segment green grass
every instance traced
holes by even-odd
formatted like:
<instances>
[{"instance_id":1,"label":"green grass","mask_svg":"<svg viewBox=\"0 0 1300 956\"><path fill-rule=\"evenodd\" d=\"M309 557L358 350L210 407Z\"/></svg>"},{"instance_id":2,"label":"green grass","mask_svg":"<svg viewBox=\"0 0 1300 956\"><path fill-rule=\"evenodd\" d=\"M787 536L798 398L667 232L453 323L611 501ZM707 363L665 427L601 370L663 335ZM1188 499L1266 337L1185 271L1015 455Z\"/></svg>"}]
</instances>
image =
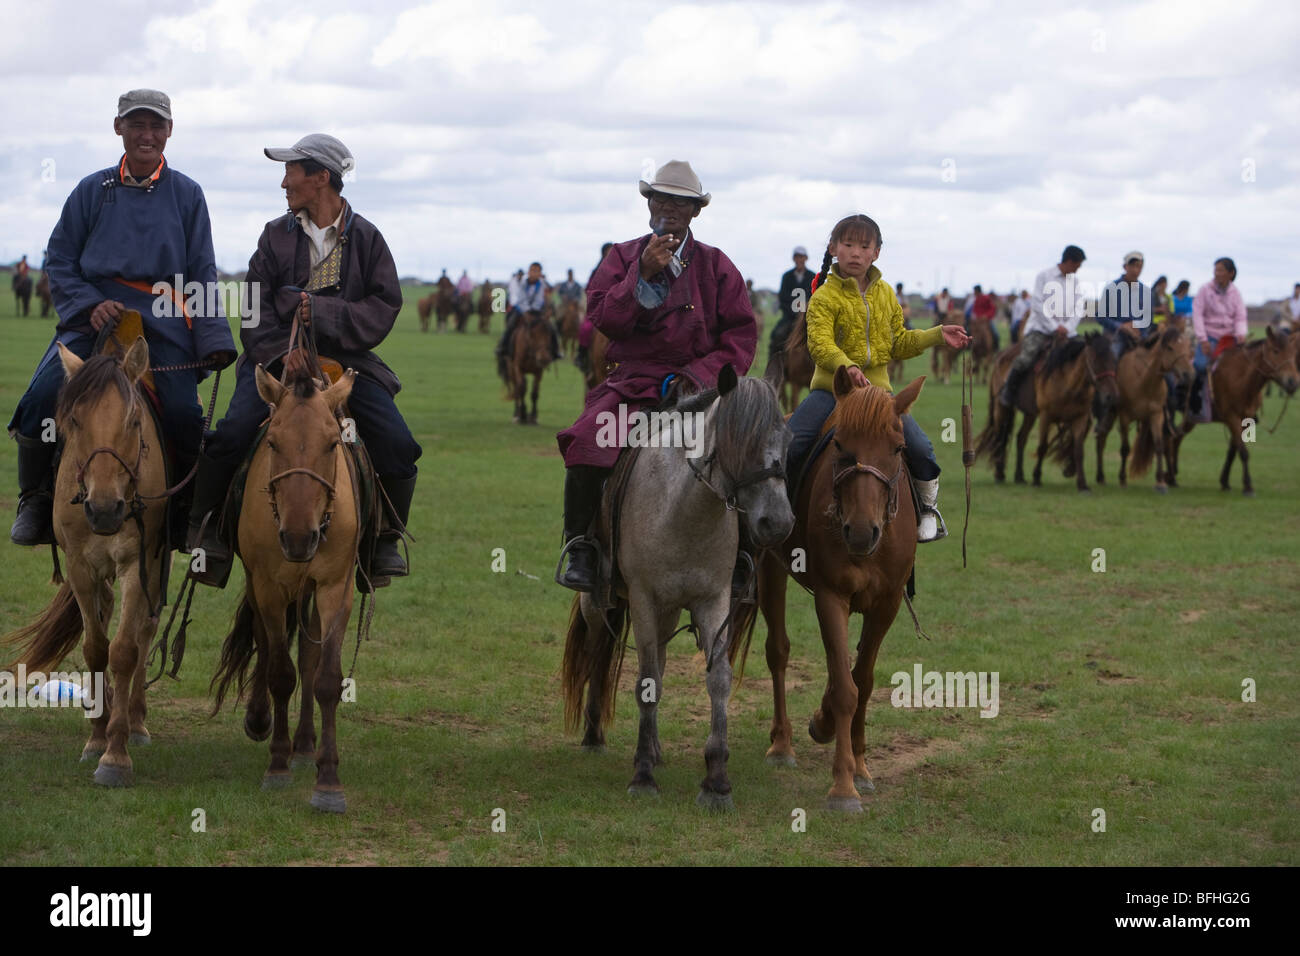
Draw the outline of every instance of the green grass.
<instances>
[{"instance_id":1,"label":"green grass","mask_svg":"<svg viewBox=\"0 0 1300 956\"><path fill-rule=\"evenodd\" d=\"M659 799L637 801L626 794L637 725L627 675L606 755L587 755L562 730L557 677L571 595L550 582L559 542L563 472L553 434L574 420L583 400L577 371L565 364L545 377L538 428L513 426L490 360L493 337L419 334L414 291L382 353L406 384L398 402L425 451L413 517L413 576L381 592L374 633L357 662L358 700L340 709L341 772L350 806L346 817L319 816L307 807L312 775L303 770L287 792L259 791L269 751L244 737L239 708L208 719L207 684L239 590L200 590L181 681L161 681L149 694L152 747L133 751L137 786L127 791L102 791L77 759L88 727L75 711L0 710L0 858L12 864L271 864L304 863L597 864L1297 864L1297 668L1293 628L1300 606L1300 414L1290 414L1274 436L1261 429L1252 460L1257 499L1217 490L1225 443L1219 426L1198 428L1183 445L1183 488L1159 498L1148 477L1126 489L1114 487L1118 441L1111 437L1110 483L1084 498L1052 467L1041 489L996 485L982 462L974 471L968 570L961 570L961 447L940 442L943 418L960 419L958 386L927 385L914 412L939 449L950 540L920 549L916 608L933 642L918 641L904 612L883 644L868 722L868 760L879 786L862 817L844 818L823 811L831 755L801 730L824 687L824 658L809 599L792 587L790 702L800 766L778 771L763 765L773 705L759 646L730 708L730 770L737 812L713 817L694 806L709 718L702 666L687 636L673 643L660 719L665 755ZM923 669L1000 672L1001 714L984 720L973 710L908 710L889 707L890 674ZM0 300L0 408L11 412L51 334L52 322L12 319L9 290ZM0 571L0 628L31 620L51 597L49 553L8 546ZM0 445L0 506L12 513L16 489L14 445ZM807 833L791 832L793 809L808 810ZM506 549L508 572L491 572L492 550ZM1091 571L1093 548L1106 549L1106 573ZM1258 702L1241 702L1241 682L1257 682ZM191 832L193 809L206 811L207 833ZM1094 807L1106 810L1106 833L1090 829ZM491 830L496 808L505 810L506 832ZM979 393L977 428L988 406Z\"/></svg>"}]
</instances>

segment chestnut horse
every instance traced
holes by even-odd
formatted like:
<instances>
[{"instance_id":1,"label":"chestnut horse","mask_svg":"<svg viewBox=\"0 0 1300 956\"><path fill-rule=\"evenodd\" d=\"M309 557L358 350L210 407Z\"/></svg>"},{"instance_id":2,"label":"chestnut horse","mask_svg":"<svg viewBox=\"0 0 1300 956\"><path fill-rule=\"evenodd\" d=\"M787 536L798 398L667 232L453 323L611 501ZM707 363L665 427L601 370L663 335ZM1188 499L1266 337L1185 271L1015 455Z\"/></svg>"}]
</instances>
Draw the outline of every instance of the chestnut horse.
<instances>
[{"instance_id":1,"label":"chestnut horse","mask_svg":"<svg viewBox=\"0 0 1300 956\"><path fill-rule=\"evenodd\" d=\"M436 328L439 333L447 330L448 320L453 313L455 306L455 284L445 275L438 280L435 296Z\"/></svg>"},{"instance_id":2,"label":"chestnut horse","mask_svg":"<svg viewBox=\"0 0 1300 956\"><path fill-rule=\"evenodd\" d=\"M493 311L493 288L490 281L485 280L480 289L477 304L477 309L479 320L478 324L479 332L485 334L490 334L490 324Z\"/></svg>"},{"instance_id":3,"label":"chestnut horse","mask_svg":"<svg viewBox=\"0 0 1300 956\"><path fill-rule=\"evenodd\" d=\"M1227 349L1216 362L1207 385L1211 392L1213 420L1225 424L1228 435L1227 456L1220 475L1220 486L1223 491L1230 490L1229 477L1234 458L1239 454L1241 459L1244 495L1253 496L1254 492L1248 467L1248 453L1244 433L1249 419L1258 424L1264 384L1274 381L1290 397L1300 385L1300 335L1279 335L1270 327L1263 338ZM1172 437L1169 470L1176 479L1181 442L1196 424L1185 417L1183 427Z\"/></svg>"},{"instance_id":4,"label":"chestnut horse","mask_svg":"<svg viewBox=\"0 0 1300 956\"><path fill-rule=\"evenodd\" d=\"M41 317L46 319L52 306L52 298L50 290L48 272L42 272L40 279L37 280L36 287L36 295L41 304Z\"/></svg>"},{"instance_id":5,"label":"chestnut horse","mask_svg":"<svg viewBox=\"0 0 1300 956\"><path fill-rule=\"evenodd\" d=\"M795 501L795 527L780 549L783 555L802 548L807 569L788 573L812 591L827 661L828 681L820 706L809 721L809 734L817 743L835 742L829 808L861 813L861 792L875 789L865 762L865 710L873 689L874 667L879 647L894 619L913 568L916 547L917 519L903 461L902 414L907 412L922 389L924 376L915 380L895 396L875 386L853 387L845 367L839 368L832 383L836 405L824 428L834 430L833 440L805 472ZM759 562L759 604L768 628L766 654L773 685L774 709L767 763L794 766L795 758L784 684L790 647L785 624L786 565L775 551L766 551ZM848 642L849 614L856 612L864 616L854 664L851 669Z\"/></svg>"},{"instance_id":6,"label":"chestnut horse","mask_svg":"<svg viewBox=\"0 0 1300 956\"><path fill-rule=\"evenodd\" d=\"M1121 434L1119 486L1126 487L1130 452L1128 429L1130 422L1138 423L1131 470L1134 477L1141 476L1149 467L1154 456L1156 464L1155 489L1158 493L1167 493L1168 436L1171 430L1166 415L1168 392L1165 376L1172 373L1185 384L1190 384L1193 373L1189 344L1181 328L1167 327L1149 336L1120 357L1116 376L1118 399L1116 408ZM1098 422L1096 441L1096 483L1104 484L1104 447L1115 417Z\"/></svg>"},{"instance_id":7,"label":"chestnut horse","mask_svg":"<svg viewBox=\"0 0 1300 956\"><path fill-rule=\"evenodd\" d=\"M564 302L561 312L559 335L560 335L562 355L570 356L576 353L578 341L578 334L581 321L580 307L578 300L569 300Z\"/></svg>"},{"instance_id":8,"label":"chestnut horse","mask_svg":"<svg viewBox=\"0 0 1300 956\"><path fill-rule=\"evenodd\" d=\"M91 731L80 760L98 759L93 781L103 786L131 786L134 768L127 747L151 743L145 724L146 655L157 626L164 579L163 561L170 560L163 527L166 504L165 456L153 418L138 387L149 363L146 339L138 336L123 358L101 354L83 361L59 343L59 354L67 379L58 399L54 423L64 442L53 495L53 535L68 559L68 576L39 620L4 639L20 646L20 657L8 670L23 664L31 671L49 671L73 650L84 630L83 658L94 677L88 695L104 686L106 699L87 703L101 712L91 720ZM106 637L114 606L114 581L121 590L121 613L117 631L110 644ZM111 690L106 680L111 669Z\"/></svg>"},{"instance_id":9,"label":"chestnut horse","mask_svg":"<svg viewBox=\"0 0 1300 956\"><path fill-rule=\"evenodd\" d=\"M347 804L337 771L336 713L342 694L341 650L353 601L353 574L359 543L357 480L337 415L352 388L356 373L350 369L327 389L307 374L281 385L259 365L255 373L259 395L272 407L267 429L251 460L238 523L238 548L245 570L245 591L211 685L215 691L213 714L219 712L227 691L236 683L239 698L249 689L244 726L247 736L258 742L270 736L271 761L262 783L263 789L277 789L291 784L291 766L317 765L316 783L310 802L318 810L343 813ZM301 682L299 721L291 743L288 711L296 680L289 647L298 632L298 676ZM321 705L322 733L317 747L313 700ZM246 679L249 664L256 656L251 682Z\"/></svg>"},{"instance_id":10,"label":"chestnut horse","mask_svg":"<svg viewBox=\"0 0 1300 956\"><path fill-rule=\"evenodd\" d=\"M12 287L14 292L16 316L26 317L29 313L33 284L30 274L19 274L15 272L12 279Z\"/></svg>"},{"instance_id":11,"label":"chestnut horse","mask_svg":"<svg viewBox=\"0 0 1300 956\"><path fill-rule=\"evenodd\" d=\"M517 321L511 340L511 356L506 367L508 393L515 403L514 422L521 424L537 424L537 408L541 378L552 360L549 316L543 313L524 313ZM526 406L527 378L530 374L533 379L531 394L532 410L529 414Z\"/></svg>"},{"instance_id":12,"label":"chestnut horse","mask_svg":"<svg viewBox=\"0 0 1300 956\"><path fill-rule=\"evenodd\" d=\"M801 391L809 388L815 370L815 366L807 346L807 336L806 315L800 314L786 341L782 354L781 398L783 407L787 413L792 413L798 406Z\"/></svg>"},{"instance_id":13,"label":"chestnut horse","mask_svg":"<svg viewBox=\"0 0 1300 956\"><path fill-rule=\"evenodd\" d=\"M1033 477L1033 486L1040 486L1043 460L1048 453L1064 466L1063 475L1075 478L1080 493L1090 492L1083 469L1084 440L1095 413L1099 422L1110 416L1119 395L1115 381L1116 362L1108 335L1091 332L1082 337L1064 339L1062 332L1047 354L1041 369L1023 378L1013 408L1002 407L996 399L1013 359L1019 354L1019 343L1000 352L989 379L990 408L988 421L978 440L976 455L988 455L995 470L995 482L1005 481L1006 452L1016 408L1025 416L1017 435L1016 483L1024 483L1024 447L1034 424L1041 416L1038 455ZM1057 426L1057 434L1052 438L1051 427Z\"/></svg>"},{"instance_id":14,"label":"chestnut horse","mask_svg":"<svg viewBox=\"0 0 1300 956\"><path fill-rule=\"evenodd\" d=\"M421 332L429 332L431 319L436 298L436 294L432 294L418 300L417 307L419 317Z\"/></svg>"}]
</instances>

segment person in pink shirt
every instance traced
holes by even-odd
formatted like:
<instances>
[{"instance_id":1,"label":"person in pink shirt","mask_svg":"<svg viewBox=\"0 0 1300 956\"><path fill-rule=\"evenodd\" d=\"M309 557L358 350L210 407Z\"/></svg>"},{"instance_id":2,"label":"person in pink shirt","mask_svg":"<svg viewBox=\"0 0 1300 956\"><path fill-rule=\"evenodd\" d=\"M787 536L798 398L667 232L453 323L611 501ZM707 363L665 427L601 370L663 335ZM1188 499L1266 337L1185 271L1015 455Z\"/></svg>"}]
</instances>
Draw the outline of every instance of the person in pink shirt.
<instances>
[{"instance_id":1,"label":"person in pink shirt","mask_svg":"<svg viewBox=\"0 0 1300 956\"><path fill-rule=\"evenodd\" d=\"M1214 278L1199 289L1193 302L1193 324L1197 345L1194 360L1196 375L1191 402L1193 410L1200 409L1206 371L1211 360L1224 350L1237 344L1244 344L1248 335L1246 307L1234 282L1237 272L1232 258L1222 257L1214 262Z\"/></svg>"}]
</instances>

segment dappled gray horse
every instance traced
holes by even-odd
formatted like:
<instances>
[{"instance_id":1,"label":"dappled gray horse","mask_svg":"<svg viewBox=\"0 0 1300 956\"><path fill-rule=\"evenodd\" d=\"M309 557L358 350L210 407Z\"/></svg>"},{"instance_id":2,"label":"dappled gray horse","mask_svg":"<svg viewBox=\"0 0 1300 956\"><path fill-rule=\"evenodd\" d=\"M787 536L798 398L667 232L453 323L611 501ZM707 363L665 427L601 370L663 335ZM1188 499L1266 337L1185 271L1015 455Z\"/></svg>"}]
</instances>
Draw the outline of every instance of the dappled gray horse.
<instances>
[{"instance_id":1,"label":"dappled gray horse","mask_svg":"<svg viewBox=\"0 0 1300 956\"><path fill-rule=\"evenodd\" d=\"M706 661L706 683L711 702L711 726L705 749L706 774L697 801L702 806L721 808L733 806L727 774L727 706L733 674L727 651L732 638L731 585L743 520L749 544L759 549L780 545L795 523L785 490L784 467L791 435L781 415L773 383L765 379L739 378L725 365L717 388L680 400L674 411L698 415L704 431L696 448L643 446L628 478L621 508L617 560L627 596L604 616L587 593L577 596L566 643L563 674L568 726L585 723L584 748L603 749L603 726L612 716L627 626L634 633L639 665L635 691L641 718L630 793L658 793L652 770L661 760L656 711L662 695L667 643L674 634L682 610L688 611Z\"/></svg>"}]
</instances>

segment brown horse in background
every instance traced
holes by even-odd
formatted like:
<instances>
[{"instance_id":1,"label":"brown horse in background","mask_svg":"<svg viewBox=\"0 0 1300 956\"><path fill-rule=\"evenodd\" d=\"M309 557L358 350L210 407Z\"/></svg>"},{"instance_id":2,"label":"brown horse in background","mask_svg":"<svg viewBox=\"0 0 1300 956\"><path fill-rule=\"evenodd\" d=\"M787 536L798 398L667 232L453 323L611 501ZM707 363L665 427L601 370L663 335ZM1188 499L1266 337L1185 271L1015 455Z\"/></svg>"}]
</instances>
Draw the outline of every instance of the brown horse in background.
<instances>
[{"instance_id":1,"label":"brown horse in background","mask_svg":"<svg viewBox=\"0 0 1300 956\"><path fill-rule=\"evenodd\" d=\"M455 331L462 334L466 333L470 316L473 310L473 305L470 293L461 294L456 292L453 305L455 324Z\"/></svg>"},{"instance_id":2,"label":"brown horse in background","mask_svg":"<svg viewBox=\"0 0 1300 956\"><path fill-rule=\"evenodd\" d=\"M59 343L59 353L67 379L59 395L55 423L64 443L54 490L53 521L55 540L68 559L68 576L38 621L7 636L4 643L20 645L20 656L9 669L11 673L20 664L33 671L49 671L71 652L84 632L83 656L94 677L88 695L103 687L105 697L87 701L87 708L99 709L80 760L98 759L93 781L104 786L131 786L134 768L127 748L151 743L145 724L146 656L157 625L164 584L164 561L170 561L163 525L166 503L165 457L159 435L138 384L150 365L145 339L139 336L121 359L111 355L96 355L83 361ZM107 634L114 606L114 581L121 589L121 612L117 632L110 644Z\"/></svg>"},{"instance_id":3,"label":"brown horse in background","mask_svg":"<svg viewBox=\"0 0 1300 956\"><path fill-rule=\"evenodd\" d=\"M520 424L537 424L537 408L541 378L552 360L550 330L550 319L545 312L524 313L518 320L512 334L510 358L506 366L507 386L509 394L515 402L515 413L513 421ZM531 394L532 406L531 414L527 412L525 398L529 374L533 379Z\"/></svg>"},{"instance_id":4,"label":"brown horse in background","mask_svg":"<svg viewBox=\"0 0 1300 956\"><path fill-rule=\"evenodd\" d=\"M587 392L604 381L611 370L606 354L610 343L608 337L598 329L593 329L592 343L589 350L589 365L588 370L584 377L584 382Z\"/></svg>"},{"instance_id":5,"label":"brown horse in background","mask_svg":"<svg viewBox=\"0 0 1300 956\"><path fill-rule=\"evenodd\" d=\"M1220 475L1220 486L1223 491L1230 490L1229 479L1232 464L1238 453L1241 458L1244 496L1254 496L1248 465L1248 453L1243 434L1249 419L1258 425L1264 384L1274 381L1290 397L1300 385L1300 337L1293 333L1283 337L1269 328L1264 338L1228 349L1221 355L1208 378L1213 420L1225 424L1228 435L1227 456ZM1181 442L1196 424L1185 417L1183 426L1172 438L1169 471L1176 479Z\"/></svg>"},{"instance_id":6,"label":"brown horse in background","mask_svg":"<svg viewBox=\"0 0 1300 956\"><path fill-rule=\"evenodd\" d=\"M992 363L995 353L994 339L991 324L992 320L972 317L971 326L971 368L973 380L981 384L987 382L991 372ZM951 365L951 357L948 364Z\"/></svg>"},{"instance_id":7,"label":"brown horse in background","mask_svg":"<svg viewBox=\"0 0 1300 956\"><path fill-rule=\"evenodd\" d=\"M561 312L559 333L562 353L567 357L576 354L578 343L578 334L581 322L580 306L578 300L569 300L564 303Z\"/></svg>"},{"instance_id":8,"label":"brown horse in background","mask_svg":"<svg viewBox=\"0 0 1300 956\"><path fill-rule=\"evenodd\" d=\"M800 394L809 387L816 368L807 346L807 336L806 315L800 314L787 339L782 354L782 370L780 394L782 405L787 413L791 413L798 407Z\"/></svg>"},{"instance_id":9,"label":"brown horse in background","mask_svg":"<svg viewBox=\"0 0 1300 956\"><path fill-rule=\"evenodd\" d=\"M1041 415L1038 457L1032 483L1040 487L1043 459L1049 453L1062 464L1064 477L1075 477L1079 492L1090 492L1083 470L1084 441L1095 410L1100 421L1109 416L1118 397L1115 375L1115 360L1108 335L1094 333L1064 340L1062 332L1038 369L1023 378L1012 408L1001 407L997 397L1013 359L1019 354L1019 343L998 354L989 382L990 404L988 423L977 441L976 456L987 455L995 468L995 482L1005 481L1006 450L1017 408L1025 415L1017 436L1016 484L1024 484L1023 458L1029 433ZM1057 426L1057 434L1050 438L1051 426Z\"/></svg>"},{"instance_id":10,"label":"brown horse in background","mask_svg":"<svg viewBox=\"0 0 1300 956\"><path fill-rule=\"evenodd\" d=\"M40 278L36 284L36 295L41 304L41 318L47 317L52 306L52 294L51 296L48 274L43 271Z\"/></svg>"},{"instance_id":11,"label":"brown horse in background","mask_svg":"<svg viewBox=\"0 0 1300 956\"><path fill-rule=\"evenodd\" d=\"M15 298L16 315L25 317L29 315L33 284L30 274L20 274L15 272L12 279L12 286Z\"/></svg>"},{"instance_id":12,"label":"brown horse in background","mask_svg":"<svg viewBox=\"0 0 1300 956\"><path fill-rule=\"evenodd\" d=\"M439 333L447 329L449 319L452 315L454 310L455 288L453 282L444 274L438 281L435 296L436 328Z\"/></svg>"},{"instance_id":13,"label":"brown horse in background","mask_svg":"<svg viewBox=\"0 0 1300 956\"><path fill-rule=\"evenodd\" d=\"M950 383L953 364L958 351L951 348L942 340L932 349L931 362L931 374L946 387ZM940 327L943 323L943 318L937 318L934 324Z\"/></svg>"},{"instance_id":14,"label":"brown horse in background","mask_svg":"<svg viewBox=\"0 0 1300 956\"><path fill-rule=\"evenodd\" d=\"M1168 327L1152 335L1123 354L1119 359L1116 378L1118 394L1116 409L1121 433L1119 485L1126 487L1130 449L1127 430L1131 421L1137 423L1136 443L1133 447L1132 474L1137 478L1148 469L1154 456L1156 464L1155 488L1158 493L1167 493L1166 478L1170 429L1166 419L1168 391L1165 375L1172 373L1185 384L1189 384L1193 373L1190 348L1181 328ZM1114 421L1114 417L1098 422L1096 438L1096 483L1104 484L1104 449L1108 434Z\"/></svg>"},{"instance_id":15,"label":"brown horse in background","mask_svg":"<svg viewBox=\"0 0 1300 956\"><path fill-rule=\"evenodd\" d=\"M317 765L316 783L310 803L320 811L343 813L347 804L337 771L336 713L342 694L341 650L353 602L353 570L357 559L360 521L352 456L344 449L338 416L356 378L351 368L327 390L307 373L281 385L259 365L255 373L259 394L272 408L266 433L252 457L238 523L238 549L245 568L245 591L212 681L215 716L232 684L241 698L249 690L243 729L254 742L270 738L271 761L262 783L263 789L276 789L292 784L291 766ZM298 636L298 676L301 680L299 720L291 744L288 709L296 681L290 650L295 632ZM322 732L318 749L312 701L321 705ZM255 656L251 687L245 675Z\"/></svg>"},{"instance_id":16,"label":"brown horse in background","mask_svg":"<svg viewBox=\"0 0 1300 956\"><path fill-rule=\"evenodd\" d=\"M780 549L782 556L800 548L806 556L806 570L788 573L812 591L827 660L828 680L821 704L809 722L809 734L818 744L834 741L833 782L828 798L829 808L861 813L861 792L875 789L865 762L865 710L873 689L876 653L896 614L915 560L917 519L902 457L903 437L901 418L918 396L925 378L918 378L895 396L875 386L854 388L843 366L836 373L833 384L836 406L825 427L834 429L834 439L805 472L795 506L796 525ZM773 682L774 708L767 763L793 767L795 760L784 686L790 646L785 624L786 567L783 558L772 549L761 554L759 574L759 604L768 629L766 655ZM864 616L854 664L850 667L848 627L851 612Z\"/></svg>"},{"instance_id":17,"label":"brown horse in background","mask_svg":"<svg viewBox=\"0 0 1300 956\"><path fill-rule=\"evenodd\" d=\"M421 331L427 333L429 330L436 294L431 294L418 300L417 307L420 323Z\"/></svg>"},{"instance_id":18,"label":"brown horse in background","mask_svg":"<svg viewBox=\"0 0 1300 956\"><path fill-rule=\"evenodd\" d=\"M480 289L477 304L477 311L479 319L478 326L479 332L483 334L490 334L490 325L492 313L493 288L490 281L485 280Z\"/></svg>"}]
</instances>

